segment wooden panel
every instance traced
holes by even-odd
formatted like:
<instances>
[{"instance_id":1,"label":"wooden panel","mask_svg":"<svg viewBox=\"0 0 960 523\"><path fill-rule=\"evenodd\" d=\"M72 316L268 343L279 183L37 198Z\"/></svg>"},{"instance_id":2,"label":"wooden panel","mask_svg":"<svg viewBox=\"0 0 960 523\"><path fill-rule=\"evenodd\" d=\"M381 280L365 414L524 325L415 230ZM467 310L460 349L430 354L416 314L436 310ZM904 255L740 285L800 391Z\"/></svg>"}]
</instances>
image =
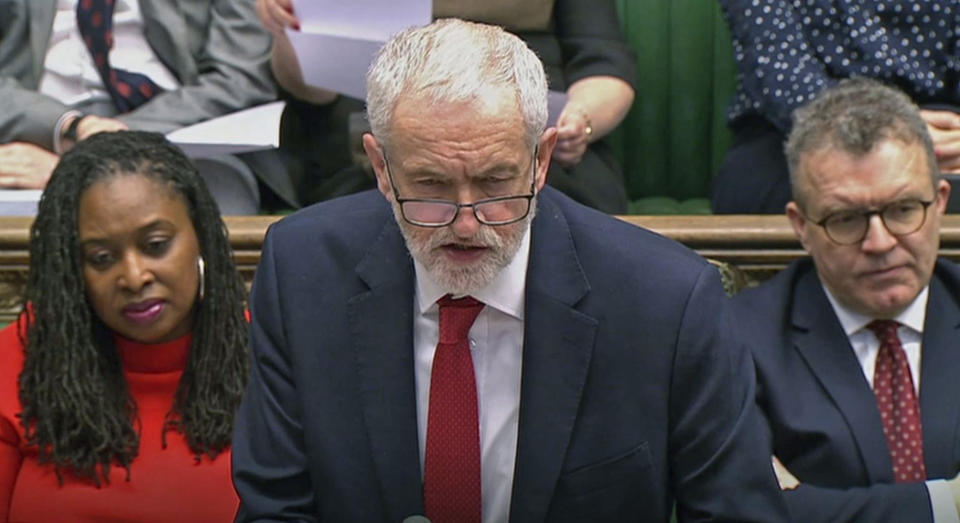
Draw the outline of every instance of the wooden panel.
<instances>
[{"instance_id":1,"label":"wooden panel","mask_svg":"<svg viewBox=\"0 0 960 523\"><path fill-rule=\"evenodd\" d=\"M749 283L760 282L804 254L785 216L776 215L672 216L643 216L633 215L618 217L626 222L647 228L685 244L703 256L715 261L732 265L743 273ZM19 308L19 300L27 278L29 228L33 218L0 216L0 322L10 322ZM275 216L225 217L238 267L248 285L252 280L260 255L260 249L267 227L281 217ZM960 263L960 215L947 215L942 219L940 255Z\"/></svg>"}]
</instances>

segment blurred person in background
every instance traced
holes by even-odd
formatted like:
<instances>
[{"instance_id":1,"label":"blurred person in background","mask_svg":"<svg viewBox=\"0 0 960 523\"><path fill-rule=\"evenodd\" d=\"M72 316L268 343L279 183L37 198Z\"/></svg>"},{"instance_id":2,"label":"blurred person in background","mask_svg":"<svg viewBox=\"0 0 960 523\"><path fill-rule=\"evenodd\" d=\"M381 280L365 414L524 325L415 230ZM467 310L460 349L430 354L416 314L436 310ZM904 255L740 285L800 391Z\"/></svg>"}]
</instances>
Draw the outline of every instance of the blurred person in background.
<instances>
[{"instance_id":1,"label":"blurred person in background","mask_svg":"<svg viewBox=\"0 0 960 523\"><path fill-rule=\"evenodd\" d=\"M636 57L623 36L614 0L542 0L530 1L502 0L480 2L467 0L438 0L433 3L434 18L453 17L502 26L522 38L544 62L550 89L567 93L568 99L557 121L558 138L547 182L581 203L609 213L626 213L627 197L623 171L612 149L602 141L623 120L633 103L635 92ZM300 171L303 182L303 199L308 203L374 187L373 178L365 168L354 166L353 153L359 144L352 142L349 126L351 113L363 112L363 102L306 84L285 29L299 29L299 21L293 11L292 0L257 0L257 9L263 23L274 35L271 68L278 83L292 98L285 113L281 136L281 149L287 152L287 161Z\"/></svg>"},{"instance_id":2,"label":"blurred person in background","mask_svg":"<svg viewBox=\"0 0 960 523\"><path fill-rule=\"evenodd\" d=\"M712 204L714 213L781 213L792 198L787 163L782 147L791 129L791 112L815 99L823 90L848 77L866 77L903 90L921 109L920 114L933 141L939 171L946 174L960 174L960 47L960 6L955 2L896 0L838 1L834 0L779 0L759 2L755 0L720 0L733 39L734 55L739 69L737 90L730 106L728 119L735 139L713 181Z\"/></svg>"},{"instance_id":3,"label":"blurred person in background","mask_svg":"<svg viewBox=\"0 0 960 523\"><path fill-rule=\"evenodd\" d=\"M270 36L258 21L253 0L204 0L185 2L162 0L0 0L0 187L43 189L59 157L74 144L98 132L131 129L166 133L180 128L274 100L277 92L269 73ZM230 154L195 161L224 214L250 214L258 211L259 191L256 173L267 186L282 188L282 174Z\"/></svg>"}]
</instances>

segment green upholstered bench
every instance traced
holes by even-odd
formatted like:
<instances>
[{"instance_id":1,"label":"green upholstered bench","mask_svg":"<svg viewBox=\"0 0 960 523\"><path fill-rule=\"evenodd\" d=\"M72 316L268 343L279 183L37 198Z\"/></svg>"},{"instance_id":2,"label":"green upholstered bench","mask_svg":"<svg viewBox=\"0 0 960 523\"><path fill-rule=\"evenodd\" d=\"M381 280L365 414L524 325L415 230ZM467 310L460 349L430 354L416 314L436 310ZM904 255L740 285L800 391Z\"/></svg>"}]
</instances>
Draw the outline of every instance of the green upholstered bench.
<instances>
[{"instance_id":1,"label":"green upholstered bench","mask_svg":"<svg viewBox=\"0 0 960 523\"><path fill-rule=\"evenodd\" d=\"M629 42L636 51L638 63L638 91L633 108L619 129L608 138L623 161L631 201L630 214L708 214L710 181L730 142L730 134L726 124L726 107L735 87L736 69L729 32L718 3L711 0L618 0L622 23Z\"/></svg>"}]
</instances>

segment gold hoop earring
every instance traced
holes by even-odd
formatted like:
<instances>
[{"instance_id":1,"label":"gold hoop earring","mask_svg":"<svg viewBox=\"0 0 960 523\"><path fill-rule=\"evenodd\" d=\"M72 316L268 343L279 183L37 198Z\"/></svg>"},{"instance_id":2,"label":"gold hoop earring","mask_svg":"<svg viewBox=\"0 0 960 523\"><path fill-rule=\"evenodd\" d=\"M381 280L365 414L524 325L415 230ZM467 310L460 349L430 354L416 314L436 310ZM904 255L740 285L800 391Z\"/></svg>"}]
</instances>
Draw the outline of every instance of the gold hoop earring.
<instances>
[{"instance_id":1,"label":"gold hoop earring","mask_svg":"<svg viewBox=\"0 0 960 523\"><path fill-rule=\"evenodd\" d=\"M202 301L204 299L205 291L205 263L203 257L198 257L197 261L199 280L198 301Z\"/></svg>"}]
</instances>

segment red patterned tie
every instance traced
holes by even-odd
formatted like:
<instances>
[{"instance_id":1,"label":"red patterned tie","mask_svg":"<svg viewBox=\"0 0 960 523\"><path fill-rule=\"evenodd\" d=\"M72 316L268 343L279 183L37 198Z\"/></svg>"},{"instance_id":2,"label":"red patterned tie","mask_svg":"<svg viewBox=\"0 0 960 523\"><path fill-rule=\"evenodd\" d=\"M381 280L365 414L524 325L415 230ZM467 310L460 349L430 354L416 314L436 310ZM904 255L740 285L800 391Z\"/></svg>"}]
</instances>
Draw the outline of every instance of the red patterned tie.
<instances>
[{"instance_id":1,"label":"red patterned tie","mask_svg":"<svg viewBox=\"0 0 960 523\"><path fill-rule=\"evenodd\" d=\"M112 19L116 0L80 0L77 4L76 15L78 29L93 59L104 86L111 96L118 110L122 113L129 112L150 99L161 90L158 86L145 75L111 67L109 60L109 53L113 45Z\"/></svg>"},{"instance_id":2,"label":"red patterned tie","mask_svg":"<svg viewBox=\"0 0 960 523\"><path fill-rule=\"evenodd\" d=\"M434 523L480 523L482 512L478 404L475 374L469 347L468 332L484 304L470 297L454 299L447 295L439 300L439 340L432 364L425 463L424 496L427 517Z\"/></svg>"},{"instance_id":3,"label":"red patterned tie","mask_svg":"<svg viewBox=\"0 0 960 523\"><path fill-rule=\"evenodd\" d=\"M893 464L894 475L897 482L921 482L926 480L920 411L908 361L897 332L899 324L892 320L875 320L866 327L874 332L880 344L875 366L874 387Z\"/></svg>"}]
</instances>

